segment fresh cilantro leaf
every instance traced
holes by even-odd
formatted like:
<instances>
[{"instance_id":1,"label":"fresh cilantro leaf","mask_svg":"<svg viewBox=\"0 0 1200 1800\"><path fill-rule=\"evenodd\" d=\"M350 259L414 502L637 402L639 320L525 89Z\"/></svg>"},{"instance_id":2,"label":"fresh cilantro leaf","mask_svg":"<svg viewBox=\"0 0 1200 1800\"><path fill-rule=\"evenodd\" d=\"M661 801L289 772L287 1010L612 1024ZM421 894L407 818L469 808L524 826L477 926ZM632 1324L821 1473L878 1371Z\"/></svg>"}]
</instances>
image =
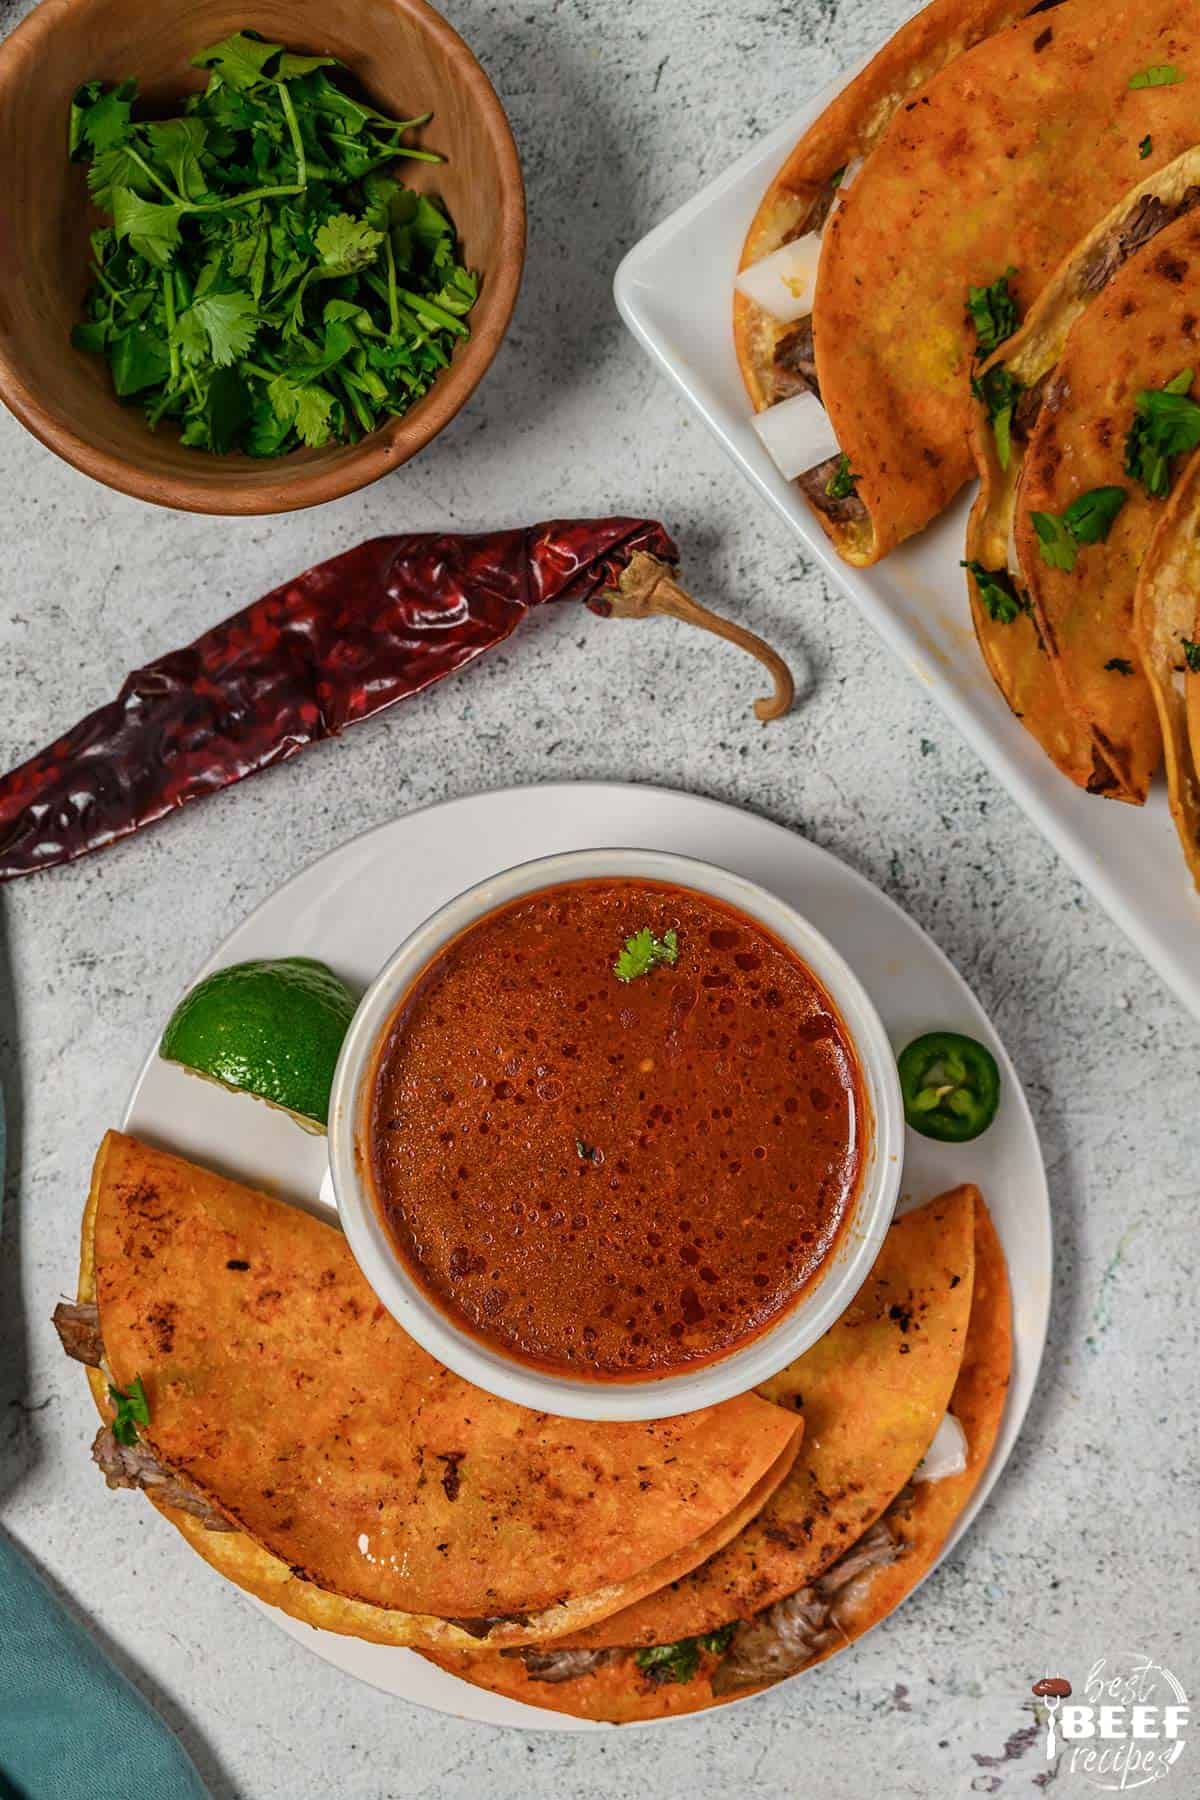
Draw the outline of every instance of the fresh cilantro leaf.
<instances>
[{"instance_id":1,"label":"fresh cilantro leaf","mask_svg":"<svg viewBox=\"0 0 1200 1800\"><path fill-rule=\"evenodd\" d=\"M246 383L234 367L215 369L208 381L203 406L198 416L207 434L207 446L220 455L235 447L251 416L252 399Z\"/></svg>"},{"instance_id":2,"label":"fresh cilantro leaf","mask_svg":"<svg viewBox=\"0 0 1200 1800\"><path fill-rule=\"evenodd\" d=\"M1105 486L1082 493L1059 515L1036 511L1031 513L1031 521L1038 536L1040 557L1048 566L1070 572L1076 566L1077 546L1106 541L1113 522L1127 500L1127 490L1116 486Z\"/></svg>"},{"instance_id":3,"label":"fresh cilantro leaf","mask_svg":"<svg viewBox=\"0 0 1200 1800\"><path fill-rule=\"evenodd\" d=\"M128 188L115 187L112 196L114 230L118 239L128 239L132 248L160 268L168 268L180 240L180 208L174 205L160 204L145 199Z\"/></svg>"},{"instance_id":4,"label":"fresh cilantro leaf","mask_svg":"<svg viewBox=\"0 0 1200 1800\"><path fill-rule=\"evenodd\" d=\"M145 170L135 159L130 146L123 145L97 154L87 170L88 186L95 204L102 209L111 212L114 190L121 186L144 198L154 191L152 182Z\"/></svg>"},{"instance_id":5,"label":"fresh cilantro leaf","mask_svg":"<svg viewBox=\"0 0 1200 1800\"><path fill-rule=\"evenodd\" d=\"M1068 572L1073 571L1076 562L1077 550L1075 539L1062 518L1055 514L1037 511L1032 511L1030 518L1039 541L1039 550L1042 561L1050 567Z\"/></svg>"},{"instance_id":6,"label":"fresh cilantro leaf","mask_svg":"<svg viewBox=\"0 0 1200 1800\"><path fill-rule=\"evenodd\" d=\"M1079 495L1063 512L1062 521L1074 539L1081 544L1092 544L1106 540L1112 525L1128 497L1126 489L1118 486L1101 486Z\"/></svg>"},{"instance_id":7,"label":"fresh cilantro leaf","mask_svg":"<svg viewBox=\"0 0 1200 1800\"><path fill-rule=\"evenodd\" d=\"M82 321L72 327L71 340L73 346L79 349L94 352L104 351L109 340L109 327L104 321Z\"/></svg>"},{"instance_id":8,"label":"fresh cilantro leaf","mask_svg":"<svg viewBox=\"0 0 1200 1800\"><path fill-rule=\"evenodd\" d=\"M252 88L262 79L266 64L283 50L283 46L263 41L255 35L240 31L191 57L193 66L210 69L231 86L238 89Z\"/></svg>"},{"instance_id":9,"label":"fresh cilantro leaf","mask_svg":"<svg viewBox=\"0 0 1200 1800\"><path fill-rule=\"evenodd\" d=\"M329 268L348 273L362 268L375 261L379 247L383 240L383 233L346 213L338 213L325 222L316 233L315 246L323 263Z\"/></svg>"},{"instance_id":10,"label":"fresh cilantro leaf","mask_svg":"<svg viewBox=\"0 0 1200 1800\"><path fill-rule=\"evenodd\" d=\"M310 447L318 447L329 440L334 398L325 388L317 384L301 385L284 374L271 381L267 390L269 400L279 418L294 425L301 440Z\"/></svg>"},{"instance_id":11,"label":"fresh cilantro leaf","mask_svg":"<svg viewBox=\"0 0 1200 1800\"><path fill-rule=\"evenodd\" d=\"M673 1644L659 1645L642 1648L635 1652L635 1664L656 1683L686 1683L696 1675L699 1664L699 1647L694 1637Z\"/></svg>"},{"instance_id":12,"label":"fresh cilantro leaf","mask_svg":"<svg viewBox=\"0 0 1200 1800\"><path fill-rule=\"evenodd\" d=\"M1139 159L1143 160L1149 157L1152 152L1153 144L1151 135L1149 133L1140 140L1138 147Z\"/></svg>"},{"instance_id":13,"label":"fresh cilantro leaf","mask_svg":"<svg viewBox=\"0 0 1200 1800\"><path fill-rule=\"evenodd\" d=\"M263 396L253 402L248 431L244 438L244 447L250 455L258 457L272 457L282 453L292 435L293 429L291 420L279 418L270 402Z\"/></svg>"},{"instance_id":14,"label":"fresh cilantro leaf","mask_svg":"<svg viewBox=\"0 0 1200 1800\"><path fill-rule=\"evenodd\" d=\"M184 199L193 200L207 194L208 186L200 162L207 140L207 131L203 122L194 116L147 123L144 127L148 147L154 159L166 167L178 192Z\"/></svg>"},{"instance_id":15,"label":"fresh cilantro leaf","mask_svg":"<svg viewBox=\"0 0 1200 1800\"><path fill-rule=\"evenodd\" d=\"M186 320L192 328L199 327L205 337L212 361L218 367L227 366L246 354L254 341L259 317L253 299L249 293L237 290L229 292L207 292L195 300L179 320L180 328L184 327Z\"/></svg>"},{"instance_id":16,"label":"fresh cilantro leaf","mask_svg":"<svg viewBox=\"0 0 1200 1800\"><path fill-rule=\"evenodd\" d=\"M998 463L1002 470L1007 470L1011 460L1011 429L1017 401L1022 391L1022 385L1003 365L997 364L978 377L972 377L971 386L974 396L985 408L993 433Z\"/></svg>"},{"instance_id":17,"label":"fresh cilantro leaf","mask_svg":"<svg viewBox=\"0 0 1200 1800\"><path fill-rule=\"evenodd\" d=\"M110 363L116 394L124 398L163 382L169 373L170 361L168 344L141 325L113 336L110 352Z\"/></svg>"},{"instance_id":18,"label":"fresh cilantro leaf","mask_svg":"<svg viewBox=\"0 0 1200 1800\"><path fill-rule=\"evenodd\" d=\"M628 983L646 974L657 964L674 965L678 959L678 940L676 930L668 929L660 940L646 926L625 940L624 947L613 966L613 971L619 980Z\"/></svg>"},{"instance_id":19,"label":"fresh cilantro leaf","mask_svg":"<svg viewBox=\"0 0 1200 1800\"><path fill-rule=\"evenodd\" d=\"M116 1442L128 1446L138 1442L138 1426L148 1425L150 1421L149 1405L141 1376L137 1376L130 1382L128 1390L123 1391L112 1384L108 1385L108 1396L117 1409L111 1428Z\"/></svg>"},{"instance_id":20,"label":"fresh cilantro leaf","mask_svg":"<svg viewBox=\"0 0 1200 1800\"><path fill-rule=\"evenodd\" d=\"M974 579L981 603L990 618L996 623L1011 624L1023 613L1029 611L1029 601L1018 590L1008 569L988 569L975 559L961 564Z\"/></svg>"},{"instance_id":21,"label":"fresh cilantro leaf","mask_svg":"<svg viewBox=\"0 0 1200 1800\"><path fill-rule=\"evenodd\" d=\"M1105 672L1115 672L1125 676L1131 676L1135 673L1133 663L1127 659L1119 657L1113 657L1103 665Z\"/></svg>"},{"instance_id":22,"label":"fresh cilantro leaf","mask_svg":"<svg viewBox=\"0 0 1200 1800\"><path fill-rule=\"evenodd\" d=\"M1016 273L1015 268L1011 267L988 286L968 286L966 308L968 321L974 325L978 353L986 356L1015 332L1018 321L1016 301L1008 286L1008 278Z\"/></svg>"},{"instance_id":23,"label":"fresh cilantro leaf","mask_svg":"<svg viewBox=\"0 0 1200 1800\"><path fill-rule=\"evenodd\" d=\"M849 455L843 451L839 456L837 466L825 486L825 493L832 498L839 500L848 498L855 494L858 481L861 477L851 470Z\"/></svg>"},{"instance_id":24,"label":"fresh cilantro leaf","mask_svg":"<svg viewBox=\"0 0 1200 1800\"><path fill-rule=\"evenodd\" d=\"M669 1644L646 1647L635 1652L635 1664L656 1683L687 1683L697 1674L701 1652L721 1656L727 1650L736 1629L736 1622L731 1622L723 1627Z\"/></svg>"},{"instance_id":25,"label":"fresh cilantro leaf","mask_svg":"<svg viewBox=\"0 0 1200 1800\"><path fill-rule=\"evenodd\" d=\"M77 158L81 150L90 149L93 153L109 150L124 142L129 135L132 103L136 93L136 82L126 81L105 91L103 83L94 81L86 84L77 91L70 110L68 137L69 154Z\"/></svg>"},{"instance_id":26,"label":"fresh cilantro leaf","mask_svg":"<svg viewBox=\"0 0 1200 1800\"><path fill-rule=\"evenodd\" d=\"M1150 65L1129 78L1128 87L1134 90L1154 88L1178 84L1185 79L1183 72L1173 64Z\"/></svg>"},{"instance_id":27,"label":"fresh cilantro leaf","mask_svg":"<svg viewBox=\"0 0 1200 1800\"><path fill-rule=\"evenodd\" d=\"M1183 649L1186 667L1189 672L1200 673L1200 642L1194 641L1187 637L1182 637L1181 641Z\"/></svg>"},{"instance_id":28,"label":"fresh cilantro leaf","mask_svg":"<svg viewBox=\"0 0 1200 1800\"><path fill-rule=\"evenodd\" d=\"M274 78L283 81L291 81L312 73L316 69L329 66L337 66L336 59L330 56L314 55L306 55L285 51L280 57L274 72Z\"/></svg>"},{"instance_id":29,"label":"fresh cilantro leaf","mask_svg":"<svg viewBox=\"0 0 1200 1800\"><path fill-rule=\"evenodd\" d=\"M1161 389L1141 390L1135 398L1134 416L1125 443L1125 472L1140 481L1149 495L1160 498L1168 495L1172 483L1171 458L1200 447L1200 404L1188 397L1195 371L1184 369Z\"/></svg>"}]
</instances>

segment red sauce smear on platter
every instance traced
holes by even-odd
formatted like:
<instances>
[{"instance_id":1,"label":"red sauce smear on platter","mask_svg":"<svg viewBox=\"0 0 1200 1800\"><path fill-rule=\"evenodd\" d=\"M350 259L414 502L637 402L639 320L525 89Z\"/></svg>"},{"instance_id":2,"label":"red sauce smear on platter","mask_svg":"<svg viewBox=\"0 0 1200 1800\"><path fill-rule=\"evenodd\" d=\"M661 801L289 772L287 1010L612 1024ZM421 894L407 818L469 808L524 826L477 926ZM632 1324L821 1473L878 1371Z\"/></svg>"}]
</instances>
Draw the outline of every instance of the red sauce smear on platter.
<instances>
[{"instance_id":1,"label":"red sauce smear on platter","mask_svg":"<svg viewBox=\"0 0 1200 1800\"><path fill-rule=\"evenodd\" d=\"M856 1193L862 1162L862 1076L846 1028L813 971L774 935L739 911L694 890L653 882L611 878L564 884L529 895L481 918L436 955L406 996L380 1042L367 1121L368 1158L378 1208L402 1262L440 1309L478 1338L520 1362L553 1372L611 1380L656 1376L728 1356L791 1309L832 1249ZM677 934L678 956L627 983L613 969L626 939L644 928Z\"/></svg>"}]
</instances>

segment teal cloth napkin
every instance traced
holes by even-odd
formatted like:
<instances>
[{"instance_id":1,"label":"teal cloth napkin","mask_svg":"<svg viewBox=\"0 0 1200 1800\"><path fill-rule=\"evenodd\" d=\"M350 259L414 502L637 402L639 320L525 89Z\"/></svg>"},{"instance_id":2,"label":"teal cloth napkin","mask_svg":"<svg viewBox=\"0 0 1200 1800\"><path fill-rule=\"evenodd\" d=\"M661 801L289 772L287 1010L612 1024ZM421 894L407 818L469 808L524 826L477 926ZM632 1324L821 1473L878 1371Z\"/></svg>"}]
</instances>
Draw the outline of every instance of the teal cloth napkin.
<instances>
[{"instance_id":1,"label":"teal cloth napkin","mask_svg":"<svg viewBox=\"0 0 1200 1800\"><path fill-rule=\"evenodd\" d=\"M59 1602L12 1543L0 1537L0 1800L205 1800L205 1791L194 1768L168 1727Z\"/></svg>"},{"instance_id":2,"label":"teal cloth napkin","mask_svg":"<svg viewBox=\"0 0 1200 1800\"><path fill-rule=\"evenodd\" d=\"M52 1593L11 1541L0 1535L0 1800L205 1800L205 1791L195 1770L168 1727ZM0 1095L0 1209L4 1163L3 1107Z\"/></svg>"}]
</instances>

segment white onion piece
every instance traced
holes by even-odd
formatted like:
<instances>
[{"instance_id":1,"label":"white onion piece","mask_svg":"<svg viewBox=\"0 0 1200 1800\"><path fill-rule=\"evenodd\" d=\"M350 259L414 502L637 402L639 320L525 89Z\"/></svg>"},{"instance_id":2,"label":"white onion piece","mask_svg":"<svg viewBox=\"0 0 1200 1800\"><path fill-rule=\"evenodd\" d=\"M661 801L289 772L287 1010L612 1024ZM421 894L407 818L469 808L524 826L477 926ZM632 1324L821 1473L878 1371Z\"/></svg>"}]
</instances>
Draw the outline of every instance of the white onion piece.
<instances>
[{"instance_id":1,"label":"white onion piece","mask_svg":"<svg viewBox=\"0 0 1200 1800\"><path fill-rule=\"evenodd\" d=\"M964 1431L956 1417L948 1412L942 1417L930 1446L912 1476L912 1482L935 1481L963 1473L967 1466L967 1445Z\"/></svg>"},{"instance_id":2,"label":"white onion piece","mask_svg":"<svg viewBox=\"0 0 1200 1800\"><path fill-rule=\"evenodd\" d=\"M824 408L813 394L805 392L783 400L755 415L752 422L763 443L783 476L790 481L810 469L840 454L839 446Z\"/></svg>"},{"instance_id":3,"label":"white onion piece","mask_svg":"<svg viewBox=\"0 0 1200 1800\"><path fill-rule=\"evenodd\" d=\"M736 282L738 290L782 323L792 323L811 314L813 307L821 242L819 234L810 233L782 246L739 273Z\"/></svg>"}]
</instances>

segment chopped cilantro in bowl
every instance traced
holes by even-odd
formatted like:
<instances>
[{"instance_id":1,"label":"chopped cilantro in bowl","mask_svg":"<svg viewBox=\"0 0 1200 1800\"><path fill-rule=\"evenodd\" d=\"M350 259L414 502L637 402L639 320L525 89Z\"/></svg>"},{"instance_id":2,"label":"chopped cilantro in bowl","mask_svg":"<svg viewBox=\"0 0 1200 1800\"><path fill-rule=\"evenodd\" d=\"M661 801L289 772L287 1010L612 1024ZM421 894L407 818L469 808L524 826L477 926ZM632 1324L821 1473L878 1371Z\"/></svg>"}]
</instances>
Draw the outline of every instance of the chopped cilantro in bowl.
<instances>
[{"instance_id":1,"label":"chopped cilantro in bowl","mask_svg":"<svg viewBox=\"0 0 1200 1800\"><path fill-rule=\"evenodd\" d=\"M112 222L92 234L93 281L72 338L77 348L106 356L117 396L141 404L152 427L172 420L184 445L217 453L239 448L262 458L334 442L354 442L420 400L447 366L478 293L477 278L460 262L453 224L436 200L405 187L392 172L399 159L441 160L404 140L425 118L393 120L345 90L331 57L301 56L241 31L192 59L211 73L205 91L186 100L180 117L135 121L136 82L85 84L74 97L69 124L69 154L86 164L93 201Z\"/></svg>"}]
</instances>

